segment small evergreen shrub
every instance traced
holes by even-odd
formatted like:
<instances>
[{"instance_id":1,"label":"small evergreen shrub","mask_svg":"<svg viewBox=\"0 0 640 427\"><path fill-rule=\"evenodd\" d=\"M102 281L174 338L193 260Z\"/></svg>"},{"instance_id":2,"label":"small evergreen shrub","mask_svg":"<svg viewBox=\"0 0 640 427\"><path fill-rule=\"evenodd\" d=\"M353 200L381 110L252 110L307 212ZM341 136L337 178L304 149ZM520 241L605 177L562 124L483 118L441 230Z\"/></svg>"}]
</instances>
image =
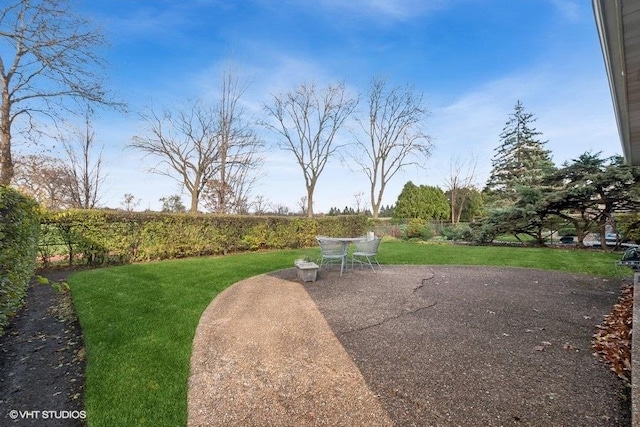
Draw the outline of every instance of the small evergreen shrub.
<instances>
[{"instance_id":1,"label":"small evergreen shrub","mask_svg":"<svg viewBox=\"0 0 640 427\"><path fill-rule=\"evenodd\" d=\"M405 238L409 239L428 240L434 237L435 234L433 229L427 221L417 218L415 218L410 220L405 229Z\"/></svg>"},{"instance_id":2,"label":"small evergreen shrub","mask_svg":"<svg viewBox=\"0 0 640 427\"><path fill-rule=\"evenodd\" d=\"M622 237L623 240L627 241L631 241L636 243L640 243L640 213L631 213L629 214L621 214L616 217L616 224L618 231Z\"/></svg>"},{"instance_id":3,"label":"small evergreen shrub","mask_svg":"<svg viewBox=\"0 0 640 427\"><path fill-rule=\"evenodd\" d=\"M458 224L446 226L443 226L440 233L445 239L453 241L473 241L473 237L471 229L468 223L458 223Z\"/></svg>"},{"instance_id":4,"label":"small evergreen shrub","mask_svg":"<svg viewBox=\"0 0 640 427\"><path fill-rule=\"evenodd\" d=\"M562 237L569 236L573 237L576 236L576 231L575 227L563 227L565 228L560 228L558 231L558 235Z\"/></svg>"}]
</instances>

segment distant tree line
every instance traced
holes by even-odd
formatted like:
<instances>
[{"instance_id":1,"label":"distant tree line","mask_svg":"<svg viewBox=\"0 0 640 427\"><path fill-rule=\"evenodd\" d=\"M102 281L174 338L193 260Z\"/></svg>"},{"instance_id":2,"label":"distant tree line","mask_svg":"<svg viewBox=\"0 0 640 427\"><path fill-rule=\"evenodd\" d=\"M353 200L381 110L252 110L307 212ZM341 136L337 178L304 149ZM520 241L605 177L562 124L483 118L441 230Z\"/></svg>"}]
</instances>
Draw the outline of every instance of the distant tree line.
<instances>
[{"instance_id":1,"label":"distant tree line","mask_svg":"<svg viewBox=\"0 0 640 427\"><path fill-rule=\"evenodd\" d=\"M526 111L519 100L500 135L500 142L493 157L490 177L481 191L473 186L460 186L459 174L453 172L446 192L436 187L407 183L400 194L393 213L394 218L430 220L451 219L452 223L472 221L467 237L480 242L492 242L498 235L529 236L538 244L544 244L554 231L563 228L576 237L578 245L583 246L587 233L596 231L599 235L602 247L606 247L606 229L616 229L616 215L623 217L625 213L636 213L640 207L640 168L627 165L621 156L605 158L599 153L586 152L558 167L554 165L545 141L539 137L543 134L534 127L535 115ZM635 214L620 224L629 237L640 235L640 222Z\"/></svg>"},{"instance_id":2,"label":"distant tree line","mask_svg":"<svg viewBox=\"0 0 640 427\"><path fill-rule=\"evenodd\" d=\"M333 207L328 211L328 215L332 216L341 215L359 215L372 216L372 213L369 209L359 210L356 208L345 206L345 208L341 210L341 209L337 207ZM381 205L379 211L379 218L387 218L392 216L395 206L393 205Z\"/></svg>"},{"instance_id":3,"label":"distant tree line","mask_svg":"<svg viewBox=\"0 0 640 427\"><path fill-rule=\"evenodd\" d=\"M472 223L472 231L478 241L490 241L500 234L528 235L541 245L554 228L567 225L573 229L580 245L589 231L598 230L604 246L607 227L616 227L616 216L624 212L637 212L640 201L637 167L630 167L618 156L603 158L600 153L585 152L556 167L541 132L534 127L536 119L518 100L502 131L492 161L492 171L482 190L475 180L475 160L453 158L445 189L407 181L393 208L382 204L389 182L410 164L423 168L433 146L425 127L429 114L423 95L408 85L392 85L386 78L374 77L364 93L351 93L345 82L332 82L323 87L309 82L298 83L260 103L265 116L254 119L244 108L249 79L243 79L231 65L222 70L218 94L212 99L198 99L138 112L143 129L128 145L157 162L152 172L172 177L191 198L185 207L178 194L162 198L162 210L195 212L201 209L218 213L293 214L287 206L270 204L263 196L252 194L260 177L267 143L259 136L258 127L272 131L275 146L289 153L301 172L306 193L296 214L314 216L314 194L329 161L339 156L352 169L367 176L369 191L357 193L355 207L332 208L328 214L366 214L414 219ZM0 184L11 184L36 198L42 205L54 209L99 207L106 177L101 148L92 130L91 122L96 106L122 111L127 107L109 94L104 83L104 61L97 54L107 41L91 23L76 12L69 0L12 1L0 7L0 91ZM59 135L45 135L62 149L63 155L52 155L51 147L41 146L46 129L59 129ZM15 154L14 143L19 137L27 146L44 148L44 152ZM129 211L139 205L134 195L126 193L122 205ZM83 124L76 130L69 124L75 120ZM627 233L633 234L635 229L624 226Z\"/></svg>"},{"instance_id":4,"label":"distant tree line","mask_svg":"<svg viewBox=\"0 0 640 427\"><path fill-rule=\"evenodd\" d=\"M374 77L365 94L351 93L344 82L330 83L323 87L310 82L300 82L262 102L264 118L252 118L244 108L249 79L242 79L236 68L228 66L223 71L216 99L194 99L168 106L150 107L138 113L143 129L127 144L157 162L150 171L173 178L190 198L187 209L190 213L202 209L217 213L261 212L257 195L253 195L254 184L263 176L261 170L266 143L257 132L258 126L270 130L275 138L274 145L290 153L300 169L306 192L306 206L300 211L309 217L313 216L315 190L327 164L335 157L351 158L350 168L365 175L369 182L368 200L373 218L379 215L387 185L399 171L410 165L423 166L430 153L432 144L424 126L429 115L423 95L409 86L392 85L383 77ZM40 130L49 125L55 127L86 115L87 121L96 105L124 111L125 105L113 99L104 86L103 59L96 54L106 42L100 31L73 9L70 0L14 0L0 8L0 88L4 95L0 101L0 184L14 184L38 197L50 208L97 207L105 179L103 159L92 142L93 134L85 134L88 145L80 151L66 151L64 158L51 154L51 147L45 147L46 154L32 154L30 158L16 156L13 141L20 136L32 143L43 143L45 133ZM40 182L32 167L35 162L47 169L45 174L55 173L60 184L55 191ZM135 196L127 193L122 205L127 209L134 207ZM348 145L344 143L347 130L352 136ZM356 110L362 99L367 107ZM345 125L348 121L355 125L349 130ZM164 209L180 208L173 203ZM280 206L273 211L284 213Z\"/></svg>"}]
</instances>

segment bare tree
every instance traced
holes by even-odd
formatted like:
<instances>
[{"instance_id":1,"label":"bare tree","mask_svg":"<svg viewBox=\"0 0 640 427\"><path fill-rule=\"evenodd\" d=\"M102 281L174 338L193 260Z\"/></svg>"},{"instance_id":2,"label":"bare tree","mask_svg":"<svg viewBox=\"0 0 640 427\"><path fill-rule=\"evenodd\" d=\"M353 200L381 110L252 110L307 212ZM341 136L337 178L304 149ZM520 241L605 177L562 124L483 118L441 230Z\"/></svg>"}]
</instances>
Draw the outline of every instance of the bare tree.
<instances>
[{"instance_id":1,"label":"bare tree","mask_svg":"<svg viewBox=\"0 0 640 427\"><path fill-rule=\"evenodd\" d=\"M220 98L216 108L207 107L199 101L192 102L190 108L175 112L165 109L161 117L152 110L140 116L146 123L150 136L135 136L130 146L158 158L160 162L152 171L172 178L181 183L191 195L190 212L196 213L201 199L207 208L219 213L244 212L248 211L248 195L255 181L256 173L262 161L258 151L262 143L251 127L239 102L247 87L241 83L231 72L225 71L223 75Z\"/></svg>"},{"instance_id":2,"label":"bare tree","mask_svg":"<svg viewBox=\"0 0 640 427\"><path fill-rule=\"evenodd\" d=\"M96 53L105 42L101 34L90 26L88 22L73 11L69 0L5 0L0 7L0 184L9 184L14 174L12 151L12 139L21 129L26 134L31 132L37 116L55 120L67 115L70 107L85 103L122 107L121 104L109 101L100 75L104 64ZM68 104L68 100L81 101Z\"/></svg>"},{"instance_id":3,"label":"bare tree","mask_svg":"<svg viewBox=\"0 0 640 427\"><path fill-rule=\"evenodd\" d=\"M145 136L134 136L130 146L159 159L159 163L153 168L152 172L167 176L182 184L191 195L190 212L197 213L200 196L207 183L214 179L217 170L220 153L220 142L216 126L215 113L213 109L204 107L199 101L195 101L187 108L174 113L166 109L159 115L152 109L140 115L141 119L145 122L149 135Z\"/></svg>"},{"instance_id":4,"label":"bare tree","mask_svg":"<svg viewBox=\"0 0 640 427\"><path fill-rule=\"evenodd\" d=\"M240 81L238 73L229 65L223 72L219 100L217 106L217 122L219 154L218 165L215 179L211 180L205 188L204 196L207 207L217 213L245 213L248 209L248 195L258 177L257 173L263 161L258 151L263 145L262 140L258 138L249 121L246 110L240 105L241 98L249 87L249 81Z\"/></svg>"},{"instance_id":5,"label":"bare tree","mask_svg":"<svg viewBox=\"0 0 640 427\"><path fill-rule=\"evenodd\" d=\"M255 215L263 215L267 213L272 207L271 203L264 195L259 195L254 198L254 200L251 204Z\"/></svg>"},{"instance_id":6,"label":"bare tree","mask_svg":"<svg viewBox=\"0 0 640 427\"><path fill-rule=\"evenodd\" d=\"M91 127L89 113L85 117L85 126L83 130L71 130L69 134L62 135L58 138L62 143L68 159L68 167L70 172L69 193L73 208L90 209L97 207L100 199L100 191L106 178L102 170L103 165L102 146L96 156L94 152L96 147L95 134Z\"/></svg>"},{"instance_id":7,"label":"bare tree","mask_svg":"<svg viewBox=\"0 0 640 427\"><path fill-rule=\"evenodd\" d=\"M99 201L102 188L106 177L103 171L103 165L102 146L97 153L95 135L91 128L89 114L85 118L84 129L81 130L67 125L62 133L56 137L64 149L66 159L57 158L44 155L29 155L16 158L16 172L13 179L13 183L24 190L49 209L77 208L86 209L95 208Z\"/></svg>"},{"instance_id":8,"label":"bare tree","mask_svg":"<svg viewBox=\"0 0 640 427\"><path fill-rule=\"evenodd\" d=\"M274 212L272 212L276 215L282 216L286 216L290 215L291 212L288 206L285 205L280 203L277 203L274 207L273 205Z\"/></svg>"},{"instance_id":9,"label":"bare tree","mask_svg":"<svg viewBox=\"0 0 640 427\"><path fill-rule=\"evenodd\" d=\"M450 161L450 169L449 176L446 180L446 184L448 189L451 212L451 220L452 224L457 224L461 218L463 210L470 194L468 189L474 187L475 173L477 165L477 157L472 153L469 158L463 159L459 156L453 155Z\"/></svg>"},{"instance_id":10,"label":"bare tree","mask_svg":"<svg viewBox=\"0 0 640 427\"><path fill-rule=\"evenodd\" d=\"M354 192L355 209L355 213L359 214L365 212L367 209L367 205L365 201L363 199L365 195L364 192L360 191L355 193Z\"/></svg>"},{"instance_id":11,"label":"bare tree","mask_svg":"<svg viewBox=\"0 0 640 427\"><path fill-rule=\"evenodd\" d=\"M307 215L308 205L308 196L303 196L298 199L297 204L301 216L305 216Z\"/></svg>"},{"instance_id":12,"label":"bare tree","mask_svg":"<svg viewBox=\"0 0 640 427\"><path fill-rule=\"evenodd\" d=\"M133 194L129 193L127 193L123 196L123 200L121 203L122 207L123 205L124 210L129 212L132 211L140 204L141 200L136 198Z\"/></svg>"},{"instance_id":13,"label":"bare tree","mask_svg":"<svg viewBox=\"0 0 640 427\"><path fill-rule=\"evenodd\" d=\"M417 94L409 87L388 87L386 79L373 78L368 95L368 117L356 119L365 137L357 137L351 157L366 175L370 183L370 198L373 218L378 218L380 208L386 186L397 172L410 165L423 166L423 161L429 156L432 145L430 138L423 130L424 123L430 112L425 108L422 94Z\"/></svg>"},{"instance_id":14,"label":"bare tree","mask_svg":"<svg viewBox=\"0 0 640 427\"><path fill-rule=\"evenodd\" d=\"M292 152L303 173L307 194L307 214L309 218L313 217L314 192L319 177L323 171L328 161L341 146L335 143L337 133L356 106L358 101L347 96L344 83L329 86L322 92L317 91L315 85L303 83L296 89L287 93L273 96L273 102L269 105L265 105L265 111L274 119L276 123L265 123L266 127L278 134L280 148Z\"/></svg>"},{"instance_id":15,"label":"bare tree","mask_svg":"<svg viewBox=\"0 0 640 427\"><path fill-rule=\"evenodd\" d=\"M216 173L216 178L207 182L202 194L203 203L206 208L212 212L223 214L235 213L240 214L244 214L248 212L250 206L249 195L258 177L250 175L251 169L251 160L246 160L247 164L234 162L226 165L224 182L219 176L220 172Z\"/></svg>"},{"instance_id":16,"label":"bare tree","mask_svg":"<svg viewBox=\"0 0 640 427\"><path fill-rule=\"evenodd\" d=\"M63 209L71 206L69 185L71 181L71 172L67 164L62 160L58 158L45 155L37 155L33 154L15 157L15 172L12 183L22 191L31 196L47 209Z\"/></svg>"},{"instance_id":17,"label":"bare tree","mask_svg":"<svg viewBox=\"0 0 640 427\"><path fill-rule=\"evenodd\" d=\"M162 212L171 212L175 213L186 212L186 208L182 202L181 196L177 194L169 196L158 199L162 204Z\"/></svg>"}]
</instances>

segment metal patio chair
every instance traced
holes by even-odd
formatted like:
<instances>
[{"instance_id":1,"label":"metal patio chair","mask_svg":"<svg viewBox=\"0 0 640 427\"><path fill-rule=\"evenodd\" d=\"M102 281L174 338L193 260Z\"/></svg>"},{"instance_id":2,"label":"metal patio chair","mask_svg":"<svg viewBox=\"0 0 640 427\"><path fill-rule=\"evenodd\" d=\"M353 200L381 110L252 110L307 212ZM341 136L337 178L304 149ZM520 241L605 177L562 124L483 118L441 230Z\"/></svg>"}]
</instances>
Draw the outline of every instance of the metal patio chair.
<instances>
[{"instance_id":1,"label":"metal patio chair","mask_svg":"<svg viewBox=\"0 0 640 427\"><path fill-rule=\"evenodd\" d=\"M377 254L381 240L380 238L375 238L372 240L368 240L356 242L354 246L354 250L351 256L351 264L352 270L354 262L359 262L362 268L365 263L369 264L373 271L376 271L373 265L372 260L377 265L379 269L382 269L377 259Z\"/></svg>"},{"instance_id":2,"label":"metal patio chair","mask_svg":"<svg viewBox=\"0 0 640 427\"><path fill-rule=\"evenodd\" d=\"M321 248L321 252L320 267L334 263L340 262L340 275L341 277L346 266L347 249L348 245L345 243L340 241L324 238L320 236L316 238Z\"/></svg>"},{"instance_id":3,"label":"metal patio chair","mask_svg":"<svg viewBox=\"0 0 640 427\"><path fill-rule=\"evenodd\" d=\"M629 267L635 271L633 272L640 272L640 247L632 246L625 250L621 260L616 263L616 267L621 266Z\"/></svg>"}]
</instances>

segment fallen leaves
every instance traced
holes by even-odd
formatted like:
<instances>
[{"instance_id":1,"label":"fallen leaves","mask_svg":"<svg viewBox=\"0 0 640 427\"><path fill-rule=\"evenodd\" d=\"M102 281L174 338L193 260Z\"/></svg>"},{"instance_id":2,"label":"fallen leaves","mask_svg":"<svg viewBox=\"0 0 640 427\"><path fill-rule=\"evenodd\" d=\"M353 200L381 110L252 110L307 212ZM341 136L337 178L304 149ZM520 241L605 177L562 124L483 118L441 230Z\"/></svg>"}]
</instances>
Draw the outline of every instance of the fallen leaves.
<instances>
[{"instance_id":1,"label":"fallen leaves","mask_svg":"<svg viewBox=\"0 0 640 427\"><path fill-rule=\"evenodd\" d=\"M630 386L631 376L631 340L633 317L633 286L627 286L622 289L621 295L617 304L615 304L610 314L604 317L602 324L596 326L597 332L593 335L592 348L595 350L594 355L603 361L624 381L626 385Z\"/></svg>"}]
</instances>

